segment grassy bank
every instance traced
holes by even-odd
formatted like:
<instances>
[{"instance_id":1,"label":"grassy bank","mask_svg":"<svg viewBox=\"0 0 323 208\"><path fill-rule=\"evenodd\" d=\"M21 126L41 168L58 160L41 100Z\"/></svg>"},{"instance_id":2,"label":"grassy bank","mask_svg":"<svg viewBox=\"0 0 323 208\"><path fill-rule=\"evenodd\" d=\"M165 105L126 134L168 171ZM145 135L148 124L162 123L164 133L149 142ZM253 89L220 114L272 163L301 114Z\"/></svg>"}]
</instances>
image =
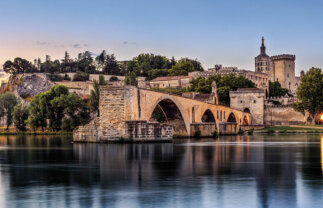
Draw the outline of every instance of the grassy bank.
<instances>
[{"instance_id":1,"label":"grassy bank","mask_svg":"<svg viewBox=\"0 0 323 208\"><path fill-rule=\"evenodd\" d=\"M256 133L323 133L323 128L310 128L313 126L304 126L300 125L298 126L294 125L292 126L275 126L263 128L264 129L255 130Z\"/></svg>"},{"instance_id":2,"label":"grassy bank","mask_svg":"<svg viewBox=\"0 0 323 208\"><path fill-rule=\"evenodd\" d=\"M13 127L9 127L8 131L6 128L2 127L0 127L0 135L71 135L74 133L70 131L51 131L47 129L43 131L39 130L34 131L30 130L24 131L18 131Z\"/></svg>"}]
</instances>

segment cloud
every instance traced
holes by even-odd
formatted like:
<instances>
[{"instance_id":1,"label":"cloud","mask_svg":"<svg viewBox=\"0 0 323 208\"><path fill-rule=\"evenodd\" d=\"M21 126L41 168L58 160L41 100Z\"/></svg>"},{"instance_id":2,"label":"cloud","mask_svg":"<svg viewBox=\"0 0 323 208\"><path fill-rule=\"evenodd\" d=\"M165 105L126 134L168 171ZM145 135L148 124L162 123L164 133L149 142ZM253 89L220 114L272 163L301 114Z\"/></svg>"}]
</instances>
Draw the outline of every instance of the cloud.
<instances>
[{"instance_id":1,"label":"cloud","mask_svg":"<svg viewBox=\"0 0 323 208\"><path fill-rule=\"evenodd\" d=\"M74 43L72 47L76 49L78 49L85 48L89 46L88 44L84 44L76 43L75 45Z\"/></svg>"},{"instance_id":2,"label":"cloud","mask_svg":"<svg viewBox=\"0 0 323 208\"><path fill-rule=\"evenodd\" d=\"M50 43L45 41L36 41L35 44L40 46L49 45L50 45Z\"/></svg>"},{"instance_id":3,"label":"cloud","mask_svg":"<svg viewBox=\"0 0 323 208\"><path fill-rule=\"evenodd\" d=\"M123 41L123 44L126 45L135 45L137 43L135 42L127 41Z\"/></svg>"}]
</instances>

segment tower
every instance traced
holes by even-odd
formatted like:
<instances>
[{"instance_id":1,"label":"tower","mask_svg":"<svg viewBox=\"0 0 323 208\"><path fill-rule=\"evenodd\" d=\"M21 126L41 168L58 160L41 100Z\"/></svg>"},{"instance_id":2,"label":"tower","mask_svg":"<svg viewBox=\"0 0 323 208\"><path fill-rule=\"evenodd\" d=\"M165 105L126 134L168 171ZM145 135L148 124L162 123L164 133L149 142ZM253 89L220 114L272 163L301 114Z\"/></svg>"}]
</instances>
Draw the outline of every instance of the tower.
<instances>
[{"instance_id":1,"label":"tower","mask_svg":"<svg viewBox=\"0 0 323 208\"><path fill-rule=\"evenodd\" d=\"M256 57L255 58L255 71L258 72L262 72L270 74L271 68L270 62L270 58L266 53L266 48L264 42L264 37L262 37L261 45L260 50L260 54Z\"/></svg>"},{"instance_id":2,"label":"tower","mask_svg":"<svg viewBox=\"0 0 323 208\"><path fill-rule=\"evenodd\" d=\"M212 90L213 100L213 104L218 104L218 97L217 90L217 86L215 81L213 81L211 87L212 85Z\"/></svg>"}]
</instances>

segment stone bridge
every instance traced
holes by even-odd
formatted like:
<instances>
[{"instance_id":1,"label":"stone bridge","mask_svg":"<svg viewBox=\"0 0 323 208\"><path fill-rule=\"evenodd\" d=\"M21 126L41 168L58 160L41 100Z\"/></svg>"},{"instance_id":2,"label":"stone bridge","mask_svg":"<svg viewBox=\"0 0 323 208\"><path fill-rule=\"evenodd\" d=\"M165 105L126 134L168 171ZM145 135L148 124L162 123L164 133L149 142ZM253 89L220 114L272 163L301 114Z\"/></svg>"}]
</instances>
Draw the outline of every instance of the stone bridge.
<instances>
[{"instance_id":1,"label":"stone bridge","mask_svg":"<svg viewBox=\"0 0 323 208\"><path fill-rule=\"evenodd\" d=\"M216 131L225 134L236 134L242 125L248 125L250 118L249 113L244 112L220 105L212 104L180 96L138 88L133 86L118 87L108 86L100 86L100 117L83 127L81 127L73 134L81 140L83 134L83 139L90 136L93 132L88 133L82 128L89 129L95 129L95 138L91 139L97 141L118 139L127 137L127 122L139 122L156 121L156 112L163 115L164 123L171 125L175 136L192 136L198 131L204 136L211 136Z\"/></svg>"}]
</instances>

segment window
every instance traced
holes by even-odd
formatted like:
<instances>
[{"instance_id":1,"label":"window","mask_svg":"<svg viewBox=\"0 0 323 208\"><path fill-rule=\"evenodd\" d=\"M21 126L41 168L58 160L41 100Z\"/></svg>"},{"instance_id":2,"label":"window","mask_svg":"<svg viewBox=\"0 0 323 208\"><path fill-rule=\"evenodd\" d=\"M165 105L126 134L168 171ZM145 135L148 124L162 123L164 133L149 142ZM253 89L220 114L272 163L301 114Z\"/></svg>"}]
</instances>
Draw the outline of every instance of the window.
<instances>
[{"instance_id":1,"label":"window","mask_svg":"<svg viewBox=\"0 0 323 208\"><path fill-rule=\"evenodd\" d=\"M256 100L254 100L254 103L256 103Z\"/></svg>"},{"instance_id":2,"label":"window","mask_svg":"<svg viewBox=\"0 0 323 208\"><path fill-rule=\"evenodd\" d=\"M287 73L287 77L289 78L289 73Z\"/></svg>"},{"instance_id":3,"label":"window","mask_svg":"<svg viewBox=\"0 0 323 208\"><path fill-rule=\"evenodd\" d=\"M240 103L244 102L242 101L241 99Z\"/></svg>"}]
</instances>

